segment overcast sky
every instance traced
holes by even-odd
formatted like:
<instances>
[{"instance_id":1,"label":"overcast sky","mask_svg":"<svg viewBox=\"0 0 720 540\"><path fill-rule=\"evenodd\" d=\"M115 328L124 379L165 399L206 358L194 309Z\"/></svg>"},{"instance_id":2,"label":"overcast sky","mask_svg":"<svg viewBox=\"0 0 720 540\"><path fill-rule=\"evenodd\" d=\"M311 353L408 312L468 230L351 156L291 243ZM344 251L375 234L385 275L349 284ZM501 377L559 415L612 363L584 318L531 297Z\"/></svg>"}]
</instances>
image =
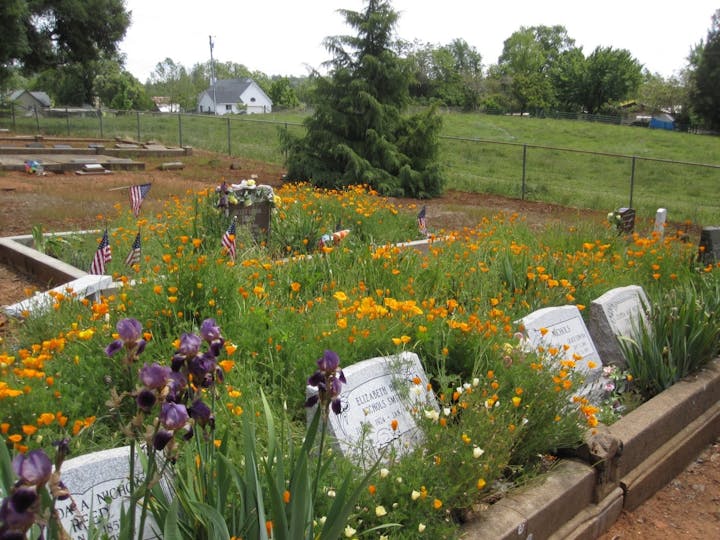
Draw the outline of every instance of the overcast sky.
<instances>
[{"instance_id":1,"label":"overcast sky","mask_svg":"<svg viewBox=\"0 0 720 540\"><path fill-rule=\"evenodd\" d=\"M458 38L463 39L481 54L485 66L496 63L505 39L522 26L562 25L588 56L598 45L626 49L649 70L667 77L684 68L691 47L706 37L713 13L719 6L717 0L655 1L606 0L590 2L577 0L412 0L392 0L392 6L401 15L396 30L398 38L443 46ZM124 0L132 15L132 22L120 47L126 58L126 68L144 84L157 64L168 57L189 69L195 64L210 59L209 36L213 35L215 60L242 64L252 71L260 71L268 75L307 75L307 65L318 69L330 56L321 44L326 36L354 33L337 10L342 8L360 12L365 4L362 0L261 0L254 2L234 0Z\"/></svg>"}]
</instances>

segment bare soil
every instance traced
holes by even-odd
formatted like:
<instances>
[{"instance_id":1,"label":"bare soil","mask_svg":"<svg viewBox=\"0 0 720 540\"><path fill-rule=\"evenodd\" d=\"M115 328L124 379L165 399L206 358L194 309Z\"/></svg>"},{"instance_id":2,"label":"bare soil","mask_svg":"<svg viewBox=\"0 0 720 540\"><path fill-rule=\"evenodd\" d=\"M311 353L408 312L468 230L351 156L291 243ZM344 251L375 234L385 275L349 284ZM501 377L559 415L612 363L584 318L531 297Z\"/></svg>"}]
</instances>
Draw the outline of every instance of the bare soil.
<instances>
[{"instance_id":1,"label":"bare soil","mask_svg":"<svg viewBox=\"0 0 720 540\"><path fill-rule=\"evenodd\" d=\"M215 188L223 179L232 183L256 174L258 183L280 186L282 182L282 167L196 151L193 156L182 158L185 167L181 170L160 171L159 167L165 160L158 158L145 159L146 170L135 172L115 171L107 175L50 174L38 176L17 172L0 171L0 237L31 233L33 226L40 225L45 232L97 228L102 215L113 215L115 204L128 204L127 186L152 181L152 189L143 206L145 212L159 211L167 198L203 188ZM634 512L624 512L619 520L600 540L615 540L641 538L647 540L720 538L720 439L711 445L676 478ZM402 204L427 204L427 224L432 231L455 230L474 226L484 217L490 217L499 213L516 214L532 226L542 226L553 222L570 225L581 220L604 220L607 210L574 209L549 204L511 199L493 195L450 192L430 201L398 200ZM30 291L42 289L42 285L6 266L0 264L0 306L22 301ZM0 314L0 341L8 327L6 319Z\"/></svg>"}]
</instances>

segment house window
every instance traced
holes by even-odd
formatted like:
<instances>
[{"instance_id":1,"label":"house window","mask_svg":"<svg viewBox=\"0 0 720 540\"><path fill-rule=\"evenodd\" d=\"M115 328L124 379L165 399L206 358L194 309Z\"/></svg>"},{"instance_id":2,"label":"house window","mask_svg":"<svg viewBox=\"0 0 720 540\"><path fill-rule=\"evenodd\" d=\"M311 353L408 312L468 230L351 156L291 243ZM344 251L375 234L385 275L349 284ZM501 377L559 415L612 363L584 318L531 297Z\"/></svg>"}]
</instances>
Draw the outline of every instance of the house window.
<instances>
[{"instance_id":1,"label":"house window","mask_svg":"<svg viewBox=\"0 0 720 540\"><path fill-rule=\"evenodd\" d=\"M201 104L199 108L201 113L203 112L203 107Z\"/></svg>"},{"instance_id":2,"label":"house window","mask_svg":"<svg viewBox=\"0 0 720 540\"><path fill-rule=\"evenodd\" d=\"M232 105L230 104L226 104L225 106L225 110L227 111L231 111L232 109Z\"/></svg>"},{"instance_id":3,"label":"house window","mask_svg":"<svg viewBox=\"0 0 720 540\"><path fill-rule=\"evenodd\" d=\"M253 102L255 102L256 101L255 97L251 97L250 101Z\"/></svg>"}]
</instances>

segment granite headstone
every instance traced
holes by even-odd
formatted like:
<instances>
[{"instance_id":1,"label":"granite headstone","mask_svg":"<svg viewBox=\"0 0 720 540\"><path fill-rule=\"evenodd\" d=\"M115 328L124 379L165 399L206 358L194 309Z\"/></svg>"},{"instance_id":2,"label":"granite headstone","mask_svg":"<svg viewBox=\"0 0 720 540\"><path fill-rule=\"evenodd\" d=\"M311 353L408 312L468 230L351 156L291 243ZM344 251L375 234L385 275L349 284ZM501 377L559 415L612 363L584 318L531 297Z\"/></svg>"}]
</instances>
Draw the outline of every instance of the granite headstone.
<instances>
[{"instance_id":1,"label":"granite headstone","mask_svg":"<svg viewBox=\"0 0 720 540\"><path fill-rule=\"evenodd\" d=\"M611 289L595 300L591 302L588 329L604 365L613 365L622 368L626 368L626 362L619 341L623 338L635 338L640 328L641 321L645 326L649 324L646 314L650 304L642 287L633 285Z\"/></svg>"}]
</instances>

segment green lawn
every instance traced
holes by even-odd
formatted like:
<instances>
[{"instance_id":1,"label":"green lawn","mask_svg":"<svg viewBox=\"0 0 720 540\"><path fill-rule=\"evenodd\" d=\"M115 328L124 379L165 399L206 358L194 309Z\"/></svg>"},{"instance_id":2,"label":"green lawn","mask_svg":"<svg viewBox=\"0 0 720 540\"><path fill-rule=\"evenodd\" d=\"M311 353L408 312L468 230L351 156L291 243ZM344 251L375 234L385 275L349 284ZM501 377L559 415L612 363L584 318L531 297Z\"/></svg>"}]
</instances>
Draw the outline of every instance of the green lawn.
<instances>
[{"instance_id":1,"label":"green lawn","mask_svg":"<svg viewBox=\"0 0 720 540\"><path fill-rule=\"evenodd\" d=\"M652 217L658 207L666 207L671 221L689 220L700 225L715 225L720 211L720 199L714 195L720 181L720 138L644 128L579 121L488 115L476 113L443 113L444 126L442 133L440 159L444 168L448 189L494 194L560 204L574 207L610 210L632 204L640 217ZM152 139L280 164L284 161L278 142L279 130L302 131L301 122L307 113L292 112L255 116L215 117L200 115L133 113L121 115L106 114L101 118L46 119L16 118L16 131L24 133L39 131L46 134L114 137L118 136L146 140ZM2 118L0 126L11 121Z\"/></svg>"}]
</instances>

